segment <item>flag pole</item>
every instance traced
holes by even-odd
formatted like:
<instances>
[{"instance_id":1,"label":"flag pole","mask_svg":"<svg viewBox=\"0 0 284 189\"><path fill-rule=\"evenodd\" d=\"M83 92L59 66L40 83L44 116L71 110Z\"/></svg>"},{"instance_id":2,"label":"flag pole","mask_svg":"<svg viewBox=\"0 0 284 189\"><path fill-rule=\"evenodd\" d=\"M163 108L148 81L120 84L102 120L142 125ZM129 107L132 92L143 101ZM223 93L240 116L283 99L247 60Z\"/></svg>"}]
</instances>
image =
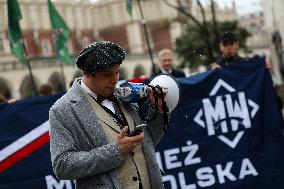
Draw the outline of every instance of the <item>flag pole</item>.
<instances>
[{"instance_id":1,"label":"flag pole","mask_svg":"<svg viewBox=\"0 0 284 189\"><path fill-rule=\"evenodd\" d=\"M19 5L17 0L9 0L8 2L7 0L8 18L8 31L10 44L11 52L18 58L21 63L26 63L28 67L30 79L32 84L32 87L34 91L32 95L37 97L37 92L35 83L30 64L30 59L29 61L27 50L25 45L23 41L23 35L21 31L20 23L19 22L22 18L22 17Z\"/></svg>"},{"instance_id":2,"label":"flag pole","mask_svg":"<svg viewBox=\"0 0 284 189\"><path fill-rule=\"evenodd\" d=\"M144 16L141 4L141 0L138 0L138 5L140 13L141 19L142 19L141 22L143 26L144 32L145 37L148 50L148 54L149 54L152 65L152 74L155 74L156 72L155 65L153 57L152 48L151 50L150 43L148 33L146 22L146 19L145 21Z\"/></svg>"},{"instance_id":3,"label":"flag pole","mask_svg":"<svg viewBox=\"0 0 284 189\"><path fill-rule=\"evenodd\" d=\"M70 65L74 62L73 61L68 53L68 51L65 46L65 42L67 41L71 34L71 32L65 23L61 16L60 16L51 0L47 0L48 4L48 8L49 14L50 19L53 30L55 44L56 50L56 57L59 58L60 62L61 81L63 82L63 89L65 93L66 91L66 80L64 72L63 61L68 64Z\"/></svg>"},{"instance_id":4,"label":"flag pole","mask_svg":"<svg viewBox=\"0 0 284 189\"><path fill-rule=\"evenodd\" d=\"M21 33L22 39L21 44L22 44L24 51L25 57L25 61L27 65L29 71L29 75L31 80L32 86L34 93L33 91L34 96L38 96L38 95L35 82L32 72L32 69L30 63L30 59L29 61L27 50L25 44L23 43L23 39L24 39L22 34Z\"/></svg>"},{"instance_id":5,"label":"flag pole","mask_svg":"<svg viewBox=\"0 0 284 189\"><path fill-rule=\"evenodd\" d=\"M66 81L64 71L64 67L63 62L60 58L59 51L56 46L56 57L59 61L60 71L61 80L63 84L63 92L64 92L68 91L66 89ZM53 34L54 37L53 37L55 45L56 45L58 37L57 33L55 31Z\"/></svg>"},{"instance_id":6,"label":"flag pole","mask_svg":"<svg viewBox=\"0 0 284 189\"><path fill-rule=\"evenodd\" d=\"M61 61L60 58L57 56L59 58L60 62L60 66L61 76L63 84L63 89L64 91L62 92L66 92L67 90L66 85L66 81L64 71L64 67L62 59Z\"/></svg>"},{"instance_id":7,"label":"flag pole","mask_svg":"<svg viewBox=\"0 0 284 189\"><path fill-rule=\"evenodd\" d=\"M59 53L57 47L56 50L56 57L59 61L60 71L61 80L63 84L63 92L64 92L68 91L66 89L66 83L64 71L64 67L63 62L60 58ZM55 36L53 38L55 43L56 45L57 37L56 33L52 34Z\"/></svg>"}]
</instances>

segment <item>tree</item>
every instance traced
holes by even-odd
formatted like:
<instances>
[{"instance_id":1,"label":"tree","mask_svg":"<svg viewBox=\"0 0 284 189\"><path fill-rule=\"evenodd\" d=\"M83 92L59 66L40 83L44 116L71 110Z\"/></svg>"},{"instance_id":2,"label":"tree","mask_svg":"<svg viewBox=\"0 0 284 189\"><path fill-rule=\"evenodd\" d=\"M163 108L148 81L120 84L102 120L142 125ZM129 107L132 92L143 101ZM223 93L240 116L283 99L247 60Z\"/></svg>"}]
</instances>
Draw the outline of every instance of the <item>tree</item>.
<instances>
[{"instance_id":1,"label":"tree","mask_svg":"<svg viewBox=\"0 0 284 189\"><path fill-rule=\"evenodd\" d=\"M183 35L182 35L176 39L176 48L175 50L182 63L181 66L185 67L187 65L192 68L199 67L197 66L203 65L207 66L214 62L219 55L218 38L210 32L211 37L205 36L203 32L199 28L195 26L190 26L192 27L187 28ZM220 34L225 31L234 31L240 41L240 47L246 49L245 43L246 39L250 34L244 29L238 28L236 20L235 22L226 22L218 23L217 27ZM209 48L204 38L209 38L211 47ZM213 23L208 23L209 28Z\"/></svg>"},{"instance_id":2,"label":"tree","mask_svg":"<svg viewBox=\"0 0 284 189\"><path fill-rule=\"evenodd\" d=\"M212 17L209 21L206 17L204 6L201 4L200 0L196 0L198 6L201 12L202 18L200 22L190 11L189 13L190 8L184 6L181 0L176 0L177 4L172 4L173 1L163 0L167 5L179 11L179 17L177 20L184 23L188 27L185 27L184 32L180 37L176 39L176 48L175 50L179 58L181 58L181 67L188 66L192 68L195 68L201 65L207 66L216 60L219 54L218 45L218 41L221 35L225 31L231 31L235 32L237 36L240 40L240 45L245 48L245 42L249 34L246 30L238 27L237 21L233 21L219 22L216 19L216 12L215 8L216 4L213 0L210 0L210 9Z\"/></svg>"}]
</instances>

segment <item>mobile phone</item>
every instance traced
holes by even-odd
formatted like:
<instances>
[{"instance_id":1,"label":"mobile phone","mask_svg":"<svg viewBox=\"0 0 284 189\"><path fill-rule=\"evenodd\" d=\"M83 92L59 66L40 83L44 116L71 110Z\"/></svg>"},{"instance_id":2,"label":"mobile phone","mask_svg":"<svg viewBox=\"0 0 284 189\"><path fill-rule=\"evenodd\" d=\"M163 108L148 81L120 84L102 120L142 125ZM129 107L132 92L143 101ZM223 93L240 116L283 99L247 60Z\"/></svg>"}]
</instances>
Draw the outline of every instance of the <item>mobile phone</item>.
<instances>
[{"instance_id":1,"label":"mobile phone","mask_svg":"<svg viewBox=\"0 0 284 189\"><path fill-rule=\"evenodd\" d=\"M129 137L139 135L142 131L143 133L143 131L147 125L145 124L139 124L141 125L137 125L134 129L135 130L131 131L129 135L128 134Z\"/></svg>"}]
</instances>

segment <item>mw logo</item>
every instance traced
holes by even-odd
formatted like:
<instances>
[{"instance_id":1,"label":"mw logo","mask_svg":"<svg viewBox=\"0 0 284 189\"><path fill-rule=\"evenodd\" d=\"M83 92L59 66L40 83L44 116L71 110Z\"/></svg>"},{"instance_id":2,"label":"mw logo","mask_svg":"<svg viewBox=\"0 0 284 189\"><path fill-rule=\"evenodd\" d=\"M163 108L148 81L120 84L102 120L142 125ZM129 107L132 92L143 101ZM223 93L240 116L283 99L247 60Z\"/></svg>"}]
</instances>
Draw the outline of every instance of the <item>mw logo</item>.
<instances>
[{"instance_id":1,"label":"mw logo","mask_svg":"<svg viewBox=\"0 0 284 189\"><path fill-rule=\"evenodd\" d=\"M238 143L242 137L245 129L251 128L251 120L256 114L259 108L259 106L253 101L247 98L244 92L238 92L237 94L235 89L225 82L220 79L218 81L211 91L209 96L216 96L214 101L213 103L212 97L203 99L202 102L203 108L201 108L195 116L194 121L200 126L207 129L208 136L217 135L220 140L232 148L235 148ZM222 87L229 92L228 94L217 96L216 95L217 93ZM236 133L233 139L230 139L225 135L229 133ZM235 98L232 98L232 94L234 92Z\"/></svg>"}]
</instances>

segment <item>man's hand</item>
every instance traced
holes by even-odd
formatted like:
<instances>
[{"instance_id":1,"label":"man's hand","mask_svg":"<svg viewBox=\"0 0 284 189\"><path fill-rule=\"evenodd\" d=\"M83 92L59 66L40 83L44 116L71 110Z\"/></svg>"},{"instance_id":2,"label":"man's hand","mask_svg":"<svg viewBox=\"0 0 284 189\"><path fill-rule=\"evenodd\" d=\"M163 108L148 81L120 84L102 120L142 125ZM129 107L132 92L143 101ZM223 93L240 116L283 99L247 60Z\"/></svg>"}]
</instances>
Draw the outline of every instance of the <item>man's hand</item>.
<instances>
[{"instance_id":1,"label":"man's hand","mask_svg":"<svg viewBox=\"0 0 284 189\"><path fill-rule=\"evenodd\" d=\"M13 104L19 99L13 98L11 100L10 98L7 102L7 104Z\"/></svg>"},{"instance_id":2,"label":"man's hand","mask_svg":"<svg viewBox=\"0 0 284 189\"><path fill-rule=\"evenodd\" d=\"M149 88L147 89L150 102L152 108L155 107L155 99L152 88L151 87L147 87ZM163 107L162 105L164 100L166 103L167 97L167 96L165 93L164 99L161 97L158 98L158 112L162 113L163 111Z\"/></svg>"},{"instance_id":3,"label":"man's hand","mask_svg":"<svg viewBox=\"0 0 284 189\"><path fill-rule=\"evenodd\" d=\"M270 60L268 59L266 59L265 62L265 67L269 70L273 69L272 68L272 64Z\"/></svg>"},{"instance_id":4,"label":"man's hand","mask_svg":"<svg viewBox=\"0 0 284 189\"><path fill-rule=\"evenodd\" d=\"M127 126L122 129L122 130L117 136L117 137L116 141L122 153L122 154L126 154L133 150L144 138L144 132L143 132L138 135L130 137L127 136L128 128L128 126Z\"/></svg>"},{"instance_id":5,"label":"man's hand","mask_svg":"<svg viewBox=\"0 0 284 189\"><path fill-rule=\"evenodd\" d=\"M220 65L216 63L211 63L213 64L210 64L211 69L221 69L221 66Z\"/></svg>"}]
</instances>

